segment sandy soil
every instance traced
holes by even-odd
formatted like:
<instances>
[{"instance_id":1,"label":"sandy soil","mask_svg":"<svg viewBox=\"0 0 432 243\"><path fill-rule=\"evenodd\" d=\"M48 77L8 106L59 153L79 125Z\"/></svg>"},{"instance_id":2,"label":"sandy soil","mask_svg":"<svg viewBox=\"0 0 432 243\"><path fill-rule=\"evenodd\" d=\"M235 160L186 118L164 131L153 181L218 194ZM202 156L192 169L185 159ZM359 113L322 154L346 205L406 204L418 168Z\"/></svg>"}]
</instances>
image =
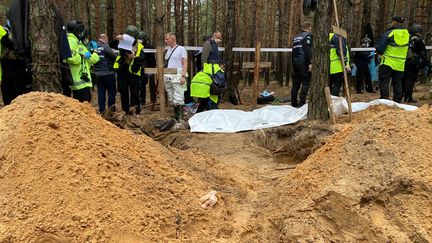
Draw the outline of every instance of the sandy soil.
<instances>
[{"instance_id":1,"label":"sandy soil","mask_svg":"<svg viewBox=\"0 0 432 243\"><path fill-rule=\"evenodd\" d=\"M140 242L157 241L280 242L427 242L432 241L431 179L432 110L425 105L421 110L410 113L387 107L375 107L355 115L353 122L348 124L343 116L335 126L315 121L304 121L294 125L257 131L232 134L191 134L186 131L159 132L152 124L158 114L146 108L142 116L123 119L121 113L117 114L124 130L102 119L90 104L82 104L59 95L38 93L33 93L18 98L12 105L0 109L0 232L0 242ZM197 200L211 189L218 190L220 199L214 208L207 210L201 208ZM235 108L250 109L247 104ZM423 94L418 91L416 99ZM425 98L422 103L430 102ZM222 105L231 109L229 104Z\"/></svg>"}]
</instances>

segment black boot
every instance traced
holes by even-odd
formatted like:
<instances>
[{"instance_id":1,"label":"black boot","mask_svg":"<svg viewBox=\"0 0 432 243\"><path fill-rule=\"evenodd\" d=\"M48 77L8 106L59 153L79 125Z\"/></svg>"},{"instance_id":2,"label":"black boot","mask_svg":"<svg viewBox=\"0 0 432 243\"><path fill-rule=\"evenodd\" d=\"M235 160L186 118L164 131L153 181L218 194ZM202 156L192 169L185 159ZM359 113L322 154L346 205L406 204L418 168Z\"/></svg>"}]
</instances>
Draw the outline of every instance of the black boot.
<instances>
[{"instance_id":1,"label":"black boot","mask_svg":"<svg viewBox=\"0 0 432 243\"><path fill-rule=\"evenodd\" d=\"M178 106L174 106L174 118L177 122L179 119L179 107L181 106L176 105Z\"/></svg>"},{"instance_id":2,"label":"black boot","mask_svg":"<svg viewBox=\"0 0 432 243\"><path fill-rule=\"evenodd\" d=\"M178 107L178 117L177 121L180 122L182 122L184 120L183 115L183 105L176 106Z\"/></svg>"}]
</instances>

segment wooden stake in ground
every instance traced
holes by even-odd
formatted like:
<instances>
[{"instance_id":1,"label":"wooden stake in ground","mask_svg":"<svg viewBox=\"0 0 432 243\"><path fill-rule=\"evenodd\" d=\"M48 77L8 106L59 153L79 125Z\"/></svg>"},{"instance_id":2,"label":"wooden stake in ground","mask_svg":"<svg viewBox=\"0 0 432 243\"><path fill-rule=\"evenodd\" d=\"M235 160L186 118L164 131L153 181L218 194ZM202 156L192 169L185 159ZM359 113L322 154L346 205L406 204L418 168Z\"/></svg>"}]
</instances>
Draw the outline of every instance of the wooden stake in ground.
<instances>
[{"instance_id":1,"label":"wooden stake in ground","mask_svg":"<svg viewBox=\"0 0 432 243\"><path fill-rule=\"evenodd\" d=\"M260 68L260 60L261 42L259 41L257 41L256 46L255 58L254 75L253 91L253 95L252 100L253 98L252 105L253 103L253 108L256 108L257 106L257 102L259 86Z\"/></svg>"},{"instance_id":2,"label":"wooden stake in ground","mask_svg":"<svg viewBox=\"0 0 432 243\"><path fill-rule=\"evenodd\" d=\"M327 85L324 89L327 102L330 118L333 124L336 124L335 116L333 108L333 105L331 97L330 89Z\"/></svg>"},{"instance_id":3,"label":"wooden stake in ground","mask_svg":"<svg viewBox=\"0 0 432 243\"><path fill-rule=\"evenodd\" d=\"M338 14L336 0L333 0L333 4L335 13L336 25L339 38L339 49L341 61L343 65L344 83L344 88L348 104L349 120L350 122L352 119L352 112L351 99L349 87L348 78L347 72L345 68L345 59L343 49L342 38L341 34L344 32L346 33L345 31L341 30L338 18ZM347 38L347 35L343 37Z\"/></svg>"},{"instance_id":4,"label":"wooden stake in ground","mask_svg":"<svg viewBox=\"0 0 432 243\"><path fill-rule=\"evenodd\" d=\"M165 97L165 93L164 74L164 60L163 55L164 51L163 47L159 46L157 46L157 55L158 79L158 89L160 105L160 116L165 119L165 104L166 102Z\"/></svg>"}]
</instances>

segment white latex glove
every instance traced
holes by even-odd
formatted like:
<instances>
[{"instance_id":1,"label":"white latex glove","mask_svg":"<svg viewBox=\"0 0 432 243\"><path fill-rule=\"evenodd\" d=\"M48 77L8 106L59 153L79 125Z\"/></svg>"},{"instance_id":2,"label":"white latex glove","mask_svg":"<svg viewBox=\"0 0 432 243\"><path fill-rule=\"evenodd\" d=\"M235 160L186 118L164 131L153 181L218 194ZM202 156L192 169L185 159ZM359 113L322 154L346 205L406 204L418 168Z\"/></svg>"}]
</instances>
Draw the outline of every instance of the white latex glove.
<instances>
[{"instance_id":1,"label":"white latex glove","mask_svg":"<svg viewBox=\"0 0 432 243\"><path fill-rule=\"evenodd\" d=\"M208 209L212 207L216 204L218 200L217 195L217 191L213 190L206 194L205 196L201 197L199 201L200 201L201 207L205 209Z\"/></svg>"}]
</instances>

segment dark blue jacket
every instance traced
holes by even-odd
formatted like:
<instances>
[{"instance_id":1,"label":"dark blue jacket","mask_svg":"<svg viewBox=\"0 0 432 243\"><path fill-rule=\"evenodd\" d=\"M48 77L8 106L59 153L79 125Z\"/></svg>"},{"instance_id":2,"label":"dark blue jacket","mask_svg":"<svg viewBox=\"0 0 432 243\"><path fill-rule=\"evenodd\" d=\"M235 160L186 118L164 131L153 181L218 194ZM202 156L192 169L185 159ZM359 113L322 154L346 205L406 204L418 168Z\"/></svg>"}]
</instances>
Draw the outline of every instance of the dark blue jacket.
<instances>
[{"instance_id":1,"label":"dark blue jacket","mask_svg":"<svg viewBox=\"0 0 432 243\"><path fill-rule=\"evenodd\" d=\"M312 45L313 47L312 41L313 41L311 32L303 31L296 36L295 36L293 40L292 55L292 60L294 65L308 65L312 63Z\"/></svg>"},{"instance_id":2,"label":"dark blue jacket","mask_svg":"<svg viewBox=\"0 0 432 243\"><path fill-rule=\"evenodd\" d=\"M97 48L93 51L99 55L100 61L95 64L94 67L94 73L98 76L104 76L109 75L114 73L113 65L116 57L113 51L108 45L109 44L104 44L98 41L97 44Z\"/></svg>"},{"instance_id":3,"label":"dark blue jacket","mask_svg":"<svg viewBox=\"0 0 432 243\"><path fill-rule=\"evenodd\" d=\"M386 49L388 44L395 44L394 38L392 37L388 37L391 32L395 29L404 29L404 27L400 26L393 26L395 27L391 27L388 31L385 32L378 42L376 48L378 54L383 55Z\"/></svg>"}]
</instances>

